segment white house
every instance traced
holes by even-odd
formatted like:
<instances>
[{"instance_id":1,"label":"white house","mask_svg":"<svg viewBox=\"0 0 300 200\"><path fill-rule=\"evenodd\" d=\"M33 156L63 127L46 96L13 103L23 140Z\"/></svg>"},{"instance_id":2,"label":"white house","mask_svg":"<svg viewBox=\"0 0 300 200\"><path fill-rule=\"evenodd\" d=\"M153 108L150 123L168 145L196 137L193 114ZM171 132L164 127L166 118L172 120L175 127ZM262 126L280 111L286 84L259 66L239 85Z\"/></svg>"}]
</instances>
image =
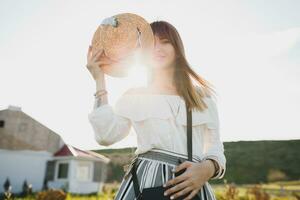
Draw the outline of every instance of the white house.
<instances>
[{"instance_id":1,"label":"white house","mask_svg":"<svg viewBox=\"0 0 300 200\"><path fill-rule=\"evenodd\" d=\"M107 165L110 160L106 157L97 153L86 150L81 150L65 143L60 136L34 119L22 112L20 107L10 106L8 108L0 111L0 193L4 192L3 185L7 178L9 179L13 193L18 193L22 191L23 184L25 180L32 185L33 192L41 191L46 183L49 188L62 188L69 192L83 194L98 192L102 192L102 187L107 177Z\"/></svg>"},{"instance_id":2,"label":"white house","mask_svg":"<svg viewBox=\"0 0 300 200\"><path fill-rule=\"evenodd\" d=\"M102 155L101 155L91 151L84 151L76 148L69 145L64 145L59 151L55 153L51 160L47 161L46 179L48 182L48 186L54 188L64 188L68 191L72 193L91 193L97 191L101 191L103 186L103 182L106 178L107 170L106 165L110 160Z\"/></svg>"},{"instance_id":3,"label":"white house","mask_svg":"<svg viewBox=\"0 0 300 200\"><path fill-rule=\"evenodd\" d=\"M28 184L32 184L33 190L38 191L42 189L43 183L43 177L45 176L45 172L47 160L52 159L52 154L46 151L19 150L14 150L0 149L0 185L1 183L0 193L4 192L3 184L8 177L12 187L12 193L18 193L22 191L23 182L26 178Z\"/></svg>"}]
</instances>

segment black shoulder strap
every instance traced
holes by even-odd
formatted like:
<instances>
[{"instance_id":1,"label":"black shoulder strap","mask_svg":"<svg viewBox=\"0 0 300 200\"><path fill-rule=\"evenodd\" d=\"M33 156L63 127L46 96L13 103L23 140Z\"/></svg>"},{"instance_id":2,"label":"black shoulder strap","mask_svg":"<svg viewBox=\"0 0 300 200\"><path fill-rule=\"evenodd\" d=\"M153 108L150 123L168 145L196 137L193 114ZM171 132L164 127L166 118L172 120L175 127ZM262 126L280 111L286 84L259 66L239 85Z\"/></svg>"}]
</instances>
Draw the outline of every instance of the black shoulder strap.
<instances>
[{"instance_id":1,"label":"black shoulder strap","mask_svg":"<svg viewBox=\"0 0 300 200\"><path fill-rule=\"evenodd\" d=\"M188 107L186 103L187 119L187 144L188 160L191 161L192 161L192 113L190 109Z\"/></svg>"}]
</instances>

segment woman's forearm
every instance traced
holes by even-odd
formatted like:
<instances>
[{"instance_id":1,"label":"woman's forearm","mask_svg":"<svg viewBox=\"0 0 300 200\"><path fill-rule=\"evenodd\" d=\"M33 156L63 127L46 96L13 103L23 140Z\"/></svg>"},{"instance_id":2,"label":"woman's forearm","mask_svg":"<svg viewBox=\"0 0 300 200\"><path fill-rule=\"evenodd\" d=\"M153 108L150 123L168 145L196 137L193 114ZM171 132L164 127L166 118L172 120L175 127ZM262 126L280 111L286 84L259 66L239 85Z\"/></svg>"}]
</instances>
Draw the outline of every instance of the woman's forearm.
<instances>
[{"instance_id":1,"label":"woman's forearm","mask_svg":"<svg viewBox=\"0 0 300 200\"><path fill-rule=\"evenodd\" d=\"M103 72L101 72L103 71L99 72L96 79L95 78L96 84L96 91L104 89L104 90L106 89L105 80L105 76Z\"/></svg>"},{"instance_id":2,"label":"woman's forearm","mask_svg":"<svg viewBox=\"0 0 300 200\"><path fill-rule=\"evenodd\" d=\"M104 72L100 73L96 80L95 79L96 83L96 92L100 90L106 90L105 79L104 73L102 73ZM98 97L96 97L97 102L96 106L98 107L100 106L108 103L108 98L107 93L102 95L101 95Z\"/></svg>"}]
</instances>

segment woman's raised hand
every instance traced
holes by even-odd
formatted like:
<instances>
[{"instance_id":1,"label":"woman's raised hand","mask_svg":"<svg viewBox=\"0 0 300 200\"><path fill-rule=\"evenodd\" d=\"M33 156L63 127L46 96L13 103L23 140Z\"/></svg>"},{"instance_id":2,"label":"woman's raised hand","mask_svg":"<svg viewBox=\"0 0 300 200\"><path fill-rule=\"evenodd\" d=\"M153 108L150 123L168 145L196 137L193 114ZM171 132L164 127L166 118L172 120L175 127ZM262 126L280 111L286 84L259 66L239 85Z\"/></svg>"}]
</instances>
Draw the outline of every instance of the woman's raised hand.
<instances>
[{"instance_id":1,"label":"woman's raised hand","mask_svg":"<svg viewBox=\"0 0 300 200\"><path fill-rule=\"evenodd\" d=\"M95 80L99 79L98 78L103 76L103 70L101 69L101 65L105 64L109 64L108 61L100 60L100 58L103 53L103 49L99 49L98 51L94 52L92 50L92 46L89 46L87 56L87 62L86 66L89 71L92 75L94 79Z\"/></svg>"}]
</instances>

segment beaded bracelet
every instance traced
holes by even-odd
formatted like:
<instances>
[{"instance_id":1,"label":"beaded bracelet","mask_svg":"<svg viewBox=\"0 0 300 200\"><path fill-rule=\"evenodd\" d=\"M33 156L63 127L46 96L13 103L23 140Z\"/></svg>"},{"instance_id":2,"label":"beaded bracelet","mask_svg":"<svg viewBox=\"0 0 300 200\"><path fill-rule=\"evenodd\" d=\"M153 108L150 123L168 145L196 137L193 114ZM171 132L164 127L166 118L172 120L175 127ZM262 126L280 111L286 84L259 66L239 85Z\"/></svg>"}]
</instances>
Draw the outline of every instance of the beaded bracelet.
<instances>
[{"instance_id":1,"label":"beaded bracelet","mask_svg":"<svg viewBox=\"0 0 300 200\"><path fill-rule=\"evenodd\" d=\"M105 90L101 90L97 91L94 95L96 97L98 97L102 95L107 94L107 91Z\"/></svg>"}]
</instances>

